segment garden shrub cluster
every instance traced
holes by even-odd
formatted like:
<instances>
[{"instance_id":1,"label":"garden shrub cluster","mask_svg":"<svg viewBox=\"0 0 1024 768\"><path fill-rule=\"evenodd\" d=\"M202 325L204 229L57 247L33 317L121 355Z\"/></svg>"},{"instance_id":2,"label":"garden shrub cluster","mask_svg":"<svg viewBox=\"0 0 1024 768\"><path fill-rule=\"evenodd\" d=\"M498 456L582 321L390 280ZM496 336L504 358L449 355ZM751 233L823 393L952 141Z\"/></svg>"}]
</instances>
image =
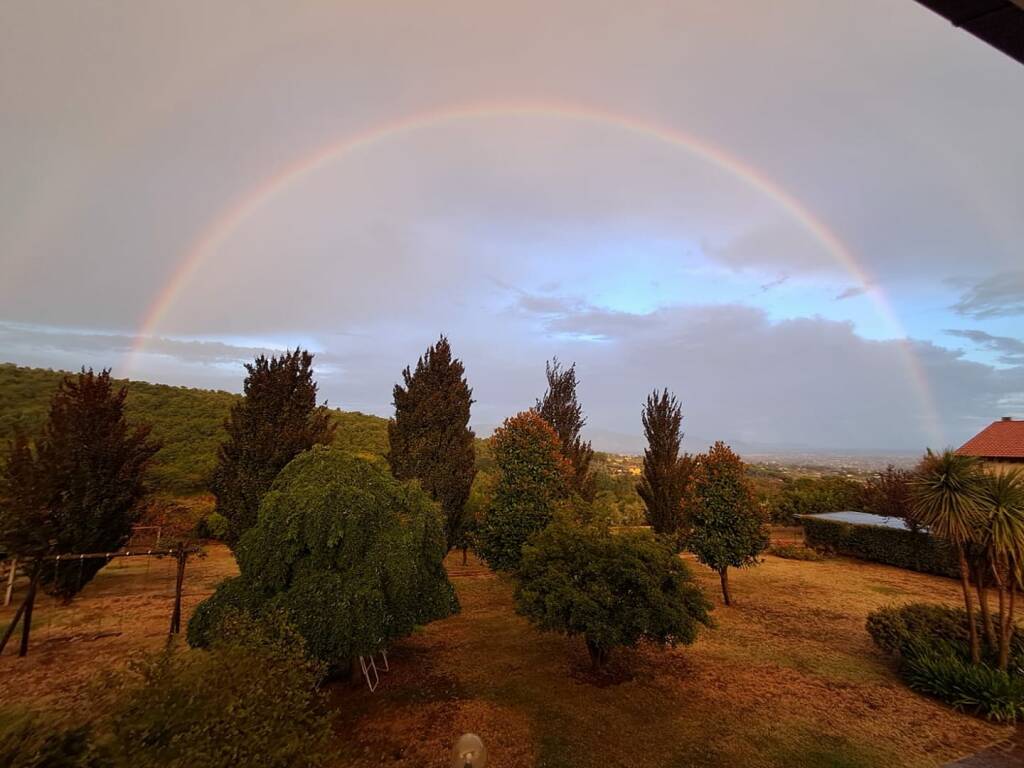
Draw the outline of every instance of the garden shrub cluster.
<instances>
[{"instance_id":1,"label":"garden shrub cluster","mask_svg":"<svg viewBox=\"0 0 1024 768\"><path fill-rule=\"evenodd\" d=\"M1005 672L996 667L997 660L991 652L977 665L971 663L968 639L967 611L939 605L911 604L905 606L884 608L871 613L867 620L867 629L876 645L898 659L901 675L912 689L945 701L957 709L974 713L999 722L1015 722L1024 718L1024 630L1014 626L1011 637L1009 670ZM999 621L997 615L994 619L998 633ZM979 633L982 622L977 618Z\"/></svg>"},{"instance_id":2,"label":"garden shrub cluster","mask_svg":"<svg viewBox=\"0 0 1024 768\"><path fill-rule=\"evenodd\" d=\"M171 650L137 659L126 672L111 676L96 697L91 721L66 724L20 710L0 714L0 765L22 768L219 768L246 766L253 768L315 768L325 763L331 723L317 685L323 668L305 654L301 640L277 617L269 626L239 615L229 620L209 651L175 652Z\"/></svg>"},{"instance_id":3,"label":"garden shrub cluster","mask_svg":"<svg viewBox=\"0 0 1024 768\"><path fill-rule=\"evenodd\" d=\"M210 645L226 616L238 611L256 617L280 611L303 638L310 654L336 671L349 670L351 659L376 652L420 625L453 614L459 607L442 565L446 550L439 508L417 483L399 483L381 464L328 448L317 447L298 456L282 470L260 506L257 524L243 535L236 552L241 575L222 583L212 597L199 605L188 626L188 643L202 647Z\"/></svg>"},{"instance_id":4,"label":"garden shrub cluster","mask_svg":"<svg viewBox=\"0 0 1024 768\"><path fill-rule=\"evenodd\" d=\"M942 541L923 532L869 525L854 525L840 521L805 517L801 519L807 544L816 549L930 574L957 578L959 572L955 553Z\"/></svg>"},{"instance_id":5,"label":"garden shrub cluster","mask_svg":"<svg viewBox=\"0 0 1024 768\"><path fill-rule=\"evenodd\" d=\"M226 517L217 512L213 512L201 519L197 525L195 531L197 538L204 539L210 539L220 541L225 541L229 533L230 523Z\"/></svg>"}]
</instances>

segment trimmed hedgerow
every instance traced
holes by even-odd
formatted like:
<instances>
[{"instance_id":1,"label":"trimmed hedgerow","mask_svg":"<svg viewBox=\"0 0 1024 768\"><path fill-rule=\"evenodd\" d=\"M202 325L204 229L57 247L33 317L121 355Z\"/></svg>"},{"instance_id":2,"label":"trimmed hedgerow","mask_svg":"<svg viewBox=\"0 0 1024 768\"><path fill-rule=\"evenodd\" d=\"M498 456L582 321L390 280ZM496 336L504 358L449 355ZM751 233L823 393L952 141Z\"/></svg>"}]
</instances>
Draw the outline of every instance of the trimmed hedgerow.
<instances>
[{"instance_id":1,"label":"trimmed hedgerow","mask_svg":"<svg viewBox=\"0 0 1024 768\"><path fill-rule=\"evenodd\" d=\"M786 559L817 562L823 560L824 556L819 552L808 547L791 545L779 545L768 548L767 553L774 556Z\"/></svg>"},{"instance_id":2,"label":"trimmed hedgerow","mask_svg":"<svg viewBox=\"0 0 1024 768\"><path fill-rule=\"evenodd\" d=\"M945 701L956 709L980 715L999 722L1015 722L1024 718L1024 631L1015 626L1011 640L1009 672L997 670L995 656L990 653L977 666L970 661L967 616L964 610L938 605L916 603L899 607L888 607L872 612L867 618L867 630L877 646L898 658L901 675L912 689ZM998 617L995 617L997 633L999 629Z\"/></svg>"},{"instance_id":3,"label":"trimmed hedgerow","mask_svg":"<svg viewBox=\"0 0 1024 768\"><path fill-rule=\"evenodd\" d=\"M209 645L225 615L240 611L256 617L280 610L303 638L308 652L336 671L348 669L353 658L377 652L393 640L411 633L415 627L452 614L459 607L442 563L446 550L440 509L416 483L399 483L382 464L326 448L315 448L298 456L280 473L260 507L257 524L243 535L236 551L241 576L222 583L213 596L199 605L188 626L188 643L202 647Z\"/></svg>"},{"instance_id":4,"label":"trimmed hedgerow","mask_svg":"<svg viewBox=\"0 0 1024 768\"><path fill-rule=\"evenodd\" d=\"M923 532L868 525L855 525L841 521L804 517L799 520L803 526L807 544L815 549L899 567L920 572L956 578L959 573L955 555L945 543Z\"/></svg>"}]
</instances>

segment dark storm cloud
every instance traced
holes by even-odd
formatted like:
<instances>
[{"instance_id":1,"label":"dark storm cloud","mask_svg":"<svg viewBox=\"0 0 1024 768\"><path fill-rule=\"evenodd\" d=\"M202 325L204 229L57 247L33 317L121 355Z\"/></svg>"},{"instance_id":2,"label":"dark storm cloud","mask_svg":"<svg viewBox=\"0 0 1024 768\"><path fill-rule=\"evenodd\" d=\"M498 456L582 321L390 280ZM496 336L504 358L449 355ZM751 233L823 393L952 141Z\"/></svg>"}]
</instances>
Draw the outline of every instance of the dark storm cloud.
<instances>
[{"instance_id":1,"label":"dark storm cloud","mask_svg":"<svg viewBox=\"0 0 1024 768\"><path fill-rule=\"evenodd\" d=\"M959 314L976 318L986 318L1024 314L1024 270L999 273L977 283L964 292L953 308Z\"/></svg>"}]
</instances>

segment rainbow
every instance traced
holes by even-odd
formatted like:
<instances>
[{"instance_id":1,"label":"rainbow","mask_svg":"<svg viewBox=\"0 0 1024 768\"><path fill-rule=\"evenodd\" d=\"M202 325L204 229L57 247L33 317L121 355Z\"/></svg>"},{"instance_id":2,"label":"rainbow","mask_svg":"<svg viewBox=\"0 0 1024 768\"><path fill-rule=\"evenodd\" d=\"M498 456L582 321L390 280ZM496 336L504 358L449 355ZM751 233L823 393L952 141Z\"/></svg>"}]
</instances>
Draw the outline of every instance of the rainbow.
<instances>
[{"instance_id":1,"label":"rainbow","mask_svg":"<svg viewBox=\"0 0 1024 768\"><path fill-rule=\"evenodd\" d=\"M884 295L874 287L877 283L833 230L790 193L755 168L707 141L667 126L594 108L562 104L498 102L451 106L412 114L396 120L379 124L321 147L282 168L248 191L211 221L187 250L144 316L124 366L129 374L149 340L155 336L160 323L199 268L241 225L262 207L323 167L379 143L421 130L450 123L502 117L545 117L612 126L646 139L656 141L686 152L721 169L772 200L800 224L869 296L876 309L894 331L900 334L905 367L917 391L928 428L937 445L942 443L938 415L925 371L911 348L902 324Z\"/></svg>"}]
</instances>

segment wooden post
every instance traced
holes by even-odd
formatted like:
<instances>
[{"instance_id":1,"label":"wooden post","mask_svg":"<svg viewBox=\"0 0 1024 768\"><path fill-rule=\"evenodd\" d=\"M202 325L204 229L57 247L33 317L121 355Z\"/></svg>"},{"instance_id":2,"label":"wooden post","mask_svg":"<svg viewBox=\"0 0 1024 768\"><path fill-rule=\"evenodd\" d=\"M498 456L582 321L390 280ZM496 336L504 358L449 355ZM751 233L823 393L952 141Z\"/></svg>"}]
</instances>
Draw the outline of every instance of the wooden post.
<instances>
[{"instance_id":1,"label":"wooden post","mask_svg":"<svg viewBox=\"0 0 1024 768\"><path fill-rule=\"evenodd\" d=\"M17 563L17 557L12 557L10 564L10 568L8 576L4 605L6 607L10 605L12 598L14 584L16 575Z\"/></svg>"},{"instance_id":2,"label":"wooden post","mask_svg":"<svg viewBox=\"0 0 1024 768\"><path fill-rule=\"evenodd\" d=\"M24 616L22 622L22 633L21 642L19 650L19 657L26 657L28 650L32 616L35 598L39 579L41 575L42 567L42 561L37 561L26 599L25 604Z\"/></svg>"},{"instance_id":3,"label":"wooden post","mask_svg":"<svg viewBox=\"0 0 1024 768\"><path fill-rule=\"evenodd\" d=\"M177 569L174 606L171 619L169 635L180 634L181 603L184 575L187 553L183 544L179 544L178 550L176 554L177 562Z\"/></svg>"},{"instance_id":4,"label":"wooden post","mask_svg":"<svg viewBox=\"0 0 1024 768\"><path fill-rule=\"evenodd\" d=\"M0 642L0 655L5 648L7 643L14 632L24 612L27 602L27 597L21 604L17 610L11 622L8 626Z\"/></svg>"}]
</instances>

